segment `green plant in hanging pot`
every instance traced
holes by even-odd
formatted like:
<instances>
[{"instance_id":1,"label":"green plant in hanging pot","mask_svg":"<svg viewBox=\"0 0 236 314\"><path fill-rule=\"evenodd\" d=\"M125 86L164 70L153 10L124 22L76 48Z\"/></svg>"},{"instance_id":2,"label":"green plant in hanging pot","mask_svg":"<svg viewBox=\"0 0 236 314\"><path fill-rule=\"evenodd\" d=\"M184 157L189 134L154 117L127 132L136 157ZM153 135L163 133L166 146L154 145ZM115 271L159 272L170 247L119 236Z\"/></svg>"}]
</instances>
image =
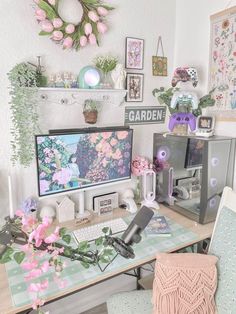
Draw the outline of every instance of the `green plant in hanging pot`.
<instances>
[{"instance_id":1,"label":"green plant in hanging pot","mask_svg":"<svg viewBox=\"0 0 236 314\"><path fill-rule=\"evenodd\" d=\"M86 99L88 100L85 100L83 108L83 113L85 120L86 123L91 124L95 124L97 122L98 112L98 102L96 100L90 99Z\"/></svg>"},{"instance_id":2,"label":"green plant in hanging pot","mask_svg":"<svg viewBox=\"0 0 236 314\"><path fill-rule=\"evenodd\" d=\"M11 159L14 165L18 162L25 167L29 166L35 155L34 148L34 134L39 133L37 106L37 79L38 81L37 73L34 67L26 63L19 63L8 74L9 80L11 84L10 89L11 100L10 103L12 124L11 129L12 140L11 138L12 155Z\"/></svg>"}]
</instances>

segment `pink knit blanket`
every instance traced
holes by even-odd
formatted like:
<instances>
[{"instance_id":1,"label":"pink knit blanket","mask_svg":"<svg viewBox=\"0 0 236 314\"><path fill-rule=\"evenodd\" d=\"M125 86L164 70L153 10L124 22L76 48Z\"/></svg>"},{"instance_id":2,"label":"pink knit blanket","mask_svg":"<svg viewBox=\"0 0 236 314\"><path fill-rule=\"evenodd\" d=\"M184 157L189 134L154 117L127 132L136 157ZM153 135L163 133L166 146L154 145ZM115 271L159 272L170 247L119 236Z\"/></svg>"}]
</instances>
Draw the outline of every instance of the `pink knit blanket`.
<instances>
[{"instance_id":1,"label":"pink knit blanket","mask_svg":"<svg viewBox=\"0 0 236 314\"><path fill-rule=\"evenodd\" d=\"M153 314L215 314L216 312L214 297L217 285L217 273L216 264L218 259L214 256L189 253L180 253L172 254L162 253L157 255L155 270L155 277L153 285L153 301L154 309Z\"/></svg>"}]
</instances>

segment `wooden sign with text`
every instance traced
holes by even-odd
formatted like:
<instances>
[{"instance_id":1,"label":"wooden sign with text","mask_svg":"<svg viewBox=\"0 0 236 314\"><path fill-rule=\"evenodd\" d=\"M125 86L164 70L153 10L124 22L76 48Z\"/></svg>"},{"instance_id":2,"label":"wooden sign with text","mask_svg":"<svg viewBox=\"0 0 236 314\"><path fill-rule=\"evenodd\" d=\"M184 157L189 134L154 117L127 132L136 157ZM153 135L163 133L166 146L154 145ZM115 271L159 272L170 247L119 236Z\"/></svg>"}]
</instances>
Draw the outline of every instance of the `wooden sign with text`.
<instances>
[{"instance_id":1,"label":"wooden sign with text","mask_svg":"<svg viewBox=\"0 0 236 314\"><path fill-rule=\"evenodd\" d=\"M145 106L135 106L137 107L131 106L127 106L129 107L125 107L125 119L124 124L127 125L149 124L155 124L164 123L166 115L166 107L164 106L149 106L151 107Z\"/></svg>"}]
</instances>

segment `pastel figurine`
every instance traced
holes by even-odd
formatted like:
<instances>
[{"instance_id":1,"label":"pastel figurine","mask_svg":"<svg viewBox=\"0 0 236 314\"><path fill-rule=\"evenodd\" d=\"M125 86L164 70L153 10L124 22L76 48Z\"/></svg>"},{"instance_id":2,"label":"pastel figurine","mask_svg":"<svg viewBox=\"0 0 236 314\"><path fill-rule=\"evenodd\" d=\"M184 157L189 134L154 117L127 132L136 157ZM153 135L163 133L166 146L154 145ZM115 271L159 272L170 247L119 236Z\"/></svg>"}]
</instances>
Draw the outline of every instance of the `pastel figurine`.
<instances>
[{"instance_id":1,"label":"pastel figurine","mask_svg":"<svg viewBox=\"0 0 236 314\"><path fill-rule=\"evenodd\" d=\"M71 80L70 73L69 72L65 72L64 75L64 87L66 88L70 88L71 86Z\"/></svg>"},{"instance_id":2,"label":"pastel figurine","mask_svg":"<svg viewBox=\"0 0 236 314\"><path fill-rule=\"evenodd\" d=\"M55 86L55 78L54 74L51 74L49 77L49 81L48 86L54 88Z\"/></svg>"},{"instance_id":3,"label":"pastel figurine","mask_svg":"<svg viewBox=\"0 0 236 314\"><path fill-rule=\"evenodd\" d=\"M114 88L117 89L124 89L124 85L126 77L126 72L122 64L117 64L116 68L111 72L111 76L114 83Z\"/></svg>"},{"instance_id":4,"label":"pastel figurine","mask_svg":"<svg viewBox=\"0 0 236 314\"><path fill-rule=\"evenodd\" d=\"M64 88L64 83L62 77L63 76L59 73L56 75L55 86L59 88Z\"/></svg>"},{"instance_id":5,"label":"pastel figurine","mask_svg":"<svg viewBox=\"0 0 236 314\"><path fill-rule=\"evenodd\" d=\"M71 88L78 88L77 80L74 74L72 74L71 77Z\"/></svg>"}]
</instances>

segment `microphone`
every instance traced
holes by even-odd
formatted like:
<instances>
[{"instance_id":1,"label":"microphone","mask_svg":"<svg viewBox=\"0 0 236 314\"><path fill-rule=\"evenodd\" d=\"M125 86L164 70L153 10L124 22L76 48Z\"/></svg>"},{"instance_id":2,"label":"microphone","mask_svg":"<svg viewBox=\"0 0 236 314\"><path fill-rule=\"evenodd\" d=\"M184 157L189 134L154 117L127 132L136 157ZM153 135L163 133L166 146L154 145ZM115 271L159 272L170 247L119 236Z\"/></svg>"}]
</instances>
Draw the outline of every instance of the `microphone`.
<instances>
[{"instance_id":1,"label":"microphone","mask_svg":"<svg viewBox=\"0 0 236 314\"><path fill-rule=\"evenodd\" d=\"M118 254L119 254L125 258L134 258L135 256L134 252L131 246L134 243L139 243L141 240L141 236L140 234L145 228L148 224L154 214L153 210L145 206L142 206L142 207L131 222L126 230L121 237L122 238L106 236L107 244L112 246Z\"/></svg>"},{"instance_id":2,"label":"microphone","mask_svg":"<svg viewBox=\"0 0 236 314\"><path fill-rule=\"evenodd\" d=\"M121 238L124 242L124 243L128 245L132 245L134 243L138 243L141 241L141 237L140 233L145 229L154 214L153 210L145 206L142 206L142 207L136 215L126 230L123 234Z\"/></svg>"}]
</instances>

